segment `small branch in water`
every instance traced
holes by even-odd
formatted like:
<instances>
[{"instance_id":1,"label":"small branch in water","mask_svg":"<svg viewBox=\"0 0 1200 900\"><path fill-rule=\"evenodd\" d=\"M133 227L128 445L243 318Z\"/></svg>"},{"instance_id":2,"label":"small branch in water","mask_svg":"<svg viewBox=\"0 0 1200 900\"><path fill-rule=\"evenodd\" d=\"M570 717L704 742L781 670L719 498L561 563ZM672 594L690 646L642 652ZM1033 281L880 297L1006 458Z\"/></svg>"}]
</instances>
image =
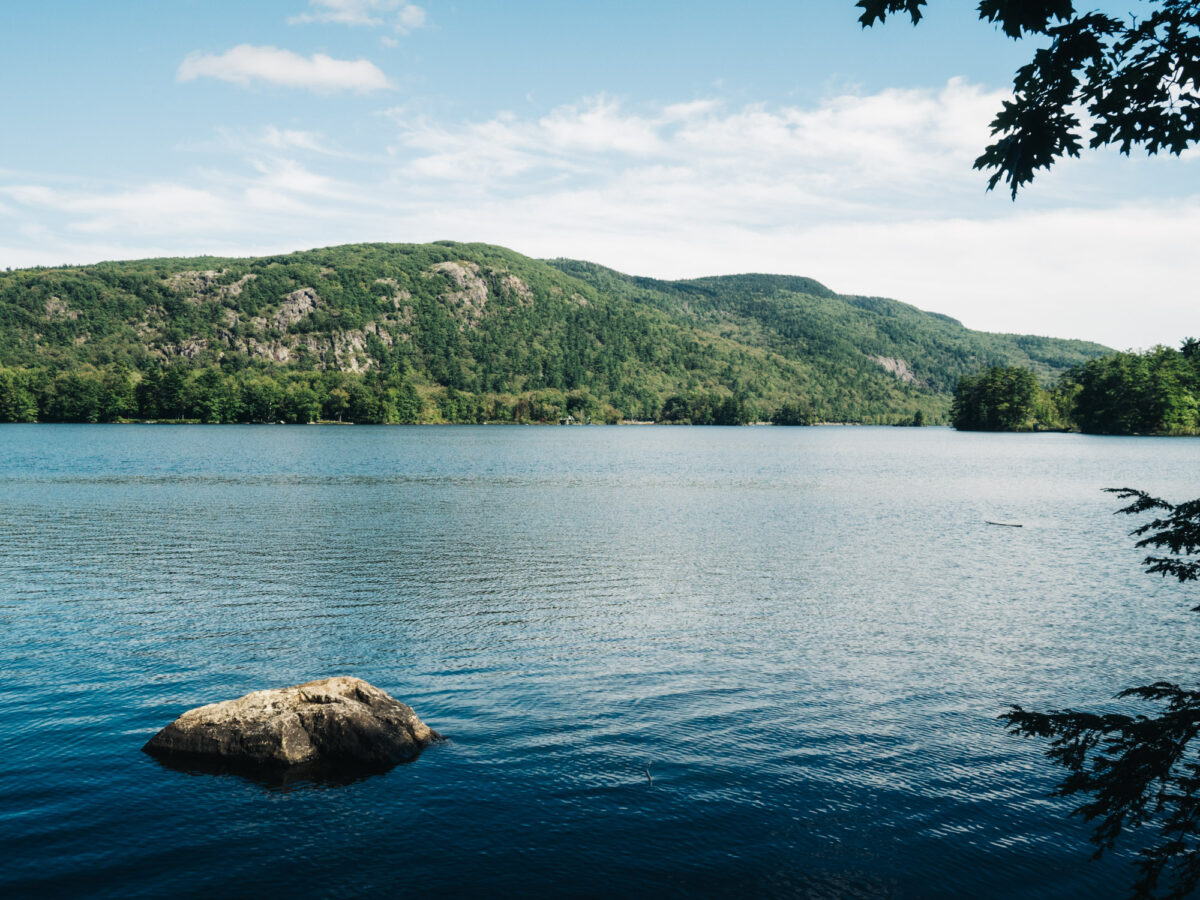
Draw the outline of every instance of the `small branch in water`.
<instances>
[{"instance_id":1,"label":"small branch in water","mask_svg":"<svg viewBox=\"0 0 1200 900\"><path fill-rule=\"evenodd\" d=\"M1005 523L990 521L985 519L985 523L989 525L1004 527L1021 528L1024 524Z\"/></svg>"},{"instance_id":2,"label":"small branch in water","mask_svg":"<svg viewBox=\"0 0 1200 900\"><path fill-rule=\"evenodd\" d=\"M653 780L651 776L650 769L650 763L645 764L645 773L650 787L654 786L653 785Z\"/></svg>"}]
</instances>

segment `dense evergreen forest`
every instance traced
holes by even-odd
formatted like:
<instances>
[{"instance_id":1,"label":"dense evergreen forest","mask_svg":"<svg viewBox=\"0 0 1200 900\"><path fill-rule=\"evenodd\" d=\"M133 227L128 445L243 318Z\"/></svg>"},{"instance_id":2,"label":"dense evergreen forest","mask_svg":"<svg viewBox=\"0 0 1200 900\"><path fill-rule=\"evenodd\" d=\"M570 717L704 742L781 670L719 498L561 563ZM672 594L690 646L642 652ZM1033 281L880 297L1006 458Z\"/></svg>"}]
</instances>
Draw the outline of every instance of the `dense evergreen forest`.
<instances>
[{"instance_id":1,"label":"dense evergreen forest","mask_svg":"<svg viewBox=\"0 0 1200 900\"><path fill-rule=\"evenodd\" d=\"M1188 338L1179 350L1159 346L1143 353L1113 353L1068 369L1051 387L1042 386L1033 370L1019 367L995 367L960 380L951 409L952 424L960 430L1008 430L1077 429L1085 433L1118 434L1200 435L1200 342Z\"/></svg>"},{"instance_id":2,"label":"dense evergreen forest","mask_svg":"<svg viewBox=\"0 0 1200 900\"><path fill-rule=\"evenodd\" d=\"M444 422L609 422L639 420L701 424L947 421L953 387L963 375L991 366L1020 366L1047 380L1102 355L1107 349L1087 342L973 332L950 318L885 299L838 295L809 278L747 275L672 282L630 277L590 263L567 260L538 261L495 246L443 242L429 245L362 244L253 259L158 259L0 273L0 421L114 422L119 421L439 423Z\"/></svg>"}]
</instances>

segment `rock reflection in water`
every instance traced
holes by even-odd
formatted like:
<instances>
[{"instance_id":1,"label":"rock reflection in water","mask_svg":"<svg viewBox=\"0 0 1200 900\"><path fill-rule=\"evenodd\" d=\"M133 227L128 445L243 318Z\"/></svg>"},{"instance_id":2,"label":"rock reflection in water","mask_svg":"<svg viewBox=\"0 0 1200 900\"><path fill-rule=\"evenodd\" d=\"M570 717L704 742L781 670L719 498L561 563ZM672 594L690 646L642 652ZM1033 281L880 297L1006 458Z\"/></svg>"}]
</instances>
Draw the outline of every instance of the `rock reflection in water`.
<instances>
[{"instance_id":1,"label":"rock reflection in water","mask_svg":"<svg viewBox=\"0 0 1200 900\"><path fill-rule=\"evenodd\" d=\"M413 765L417 758L389 765L353 766L330 764L309 764L285 767L218 759L202 756L178 755L170 757L152 756L152 762L161 766L163 770L191 776L206 777L234 777L257 785L270 791L284 793L302 790L324 790L342 788L387 774L399 766Z\"/></svg>"}]
</instances>

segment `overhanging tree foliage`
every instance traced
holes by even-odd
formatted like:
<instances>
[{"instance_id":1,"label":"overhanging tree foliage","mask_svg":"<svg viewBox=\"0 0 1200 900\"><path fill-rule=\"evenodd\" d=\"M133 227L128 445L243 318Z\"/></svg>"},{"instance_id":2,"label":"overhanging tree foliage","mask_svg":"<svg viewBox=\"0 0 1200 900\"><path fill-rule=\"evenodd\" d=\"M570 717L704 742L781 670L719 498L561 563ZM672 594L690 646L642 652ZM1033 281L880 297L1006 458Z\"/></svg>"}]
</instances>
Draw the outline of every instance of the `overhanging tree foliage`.
<instances>
[{"instance_id":1,"label":"overhanging tree foliage","mask_svg":"<svg viewBox=\"0 0 1200 900\"><path fill-rule=\"evenodd\" d=\"M1078 110L1090 118L1090 148L1113 145L1126 155L1136 145L1152 155L1166 151L1177 155L1197 142L1200 125L1200 0L1142 0L1126 19L1078 10L1072 0L980 0L979 18L998 25L1011 38L1039 37L1047 41L1014 76L1014 94L991 123L995 140L975 162L975 168L990 170L989 189L1006 180L1014 200L1020 188L1064 156L1079 156L1085 134ZM1183 897L1200 885L1200 755L1195 740L1200 731L1200 693L1166 681L1127 689L1118 697L1162 704L1158 716L1102 715L1071 710L1040 713L1014 706L1002 717L1014 733L1051 739L1048 755L1068 770L1057 794L1088 797L1077 812L1098 824L1092 838L1100 854L1130 829L1145 829L1157 839L1140 853L1140 877L1133 888L1135 897L1155 897L1162 885L1168 897ZM1175 505L1132 489L1120 489L1116 493L1132 502L1121 511L1130 514L1161 513L1136 531L1140 545L1166 552L1146 559L1147 571L1193 582L1200 574L1200 499ZM926 0L858 0L863 27L883 22L891 14L907 14L915 25L921 20ZM1190 338L1180 353L1190 363L1200 349Z\"/></svg>"},{"instance_id":2,"label":"overhanging tree foliage","mask_svg":"<svg viewBox=\"0 0 1200 900\"><path fill-rule=\"evenodd\" d=\"M988 188L1007 181L1014 200L1020 188L1064 156L1079 156L1085 137L1090 148L1114 144L1126 156L1135 145L1154 155L1163 150L1177 155L1200 139L1200 3L1195 0L1140 0L1126 19L1079 10L1071 0L982 0L978 6L979 18L997 25L1009 38L1042 38L1047 41L1014 76L1014 92L990 125L996 139L975 162L975 168L992 171ZM926 0L858 0L863 27L884 22L890 14L906 14L915 25L922 19ZM1080 119L1081 109L1090 121L1087 128Z\"/></svg>"},{"instance_id":3,"label":"overhanging tree foliage","mask_svg":"<svg viewBox=\"0 0 1200 900\"><path fill-rule=\"evenodd\" d=\"M1131 828L1153 835L1150 845L1139 851L1139 876L1133 891L1134 898L1184 897L1200 883L1200 751L1196 740L1200 732L1200 692L1164 681L1123 690L1117 697L1159 704L1157 715L1098 714L1073 710L1034 713L1015 705L1001 717L1013 733L1051 740L1047 755L1068 771L1055 793L1065 797L1088 797L1076 811L1088 821L1097 823L1091 838L1098 858ZM1186 581L1200 580L1200 499L1174 505L1136 489L1111 489L1130 504L1119 511L1128 514L1155 513L1155 517L1132 532L1141 538L1136 545L1157 551L1143 560L1147 572Z\"/></svg>"}]
</instances>

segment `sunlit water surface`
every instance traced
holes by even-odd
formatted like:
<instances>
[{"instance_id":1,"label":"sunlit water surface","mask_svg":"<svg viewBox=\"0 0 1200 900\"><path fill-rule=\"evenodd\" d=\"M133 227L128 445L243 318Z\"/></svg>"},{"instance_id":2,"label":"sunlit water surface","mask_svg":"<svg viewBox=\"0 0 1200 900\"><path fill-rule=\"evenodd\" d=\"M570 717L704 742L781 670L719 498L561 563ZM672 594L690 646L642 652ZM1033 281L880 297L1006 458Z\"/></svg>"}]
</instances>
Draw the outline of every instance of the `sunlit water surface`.
<instances>
[{"instance_id":1,"label":"sunlit water surface","mask_svg":"<svg viewBox=\"0 0 1200 900\"><path fill-rule=\"evenodd\" d=\"M1194 679L1196 628L1188 589L1146 576L1106 486L1136 485L1180 500L1200 494L1200 441L1051 435L968 435L943 429L385 428L3 426L0 446L0 895L345 897L406 892L847 897L1121 897L1132 879L1128 852L1090 863L1086 827L1048 796L1056 778L1036 743L1006 735L995 718L1009 704L1095 707L1132 682ZM301 781L284 786L166 768L138 750L154 731L192 706L334 674L360 675L406 701L450 740L386 774L343 784Z\"/></svg>"}]
</instances>

